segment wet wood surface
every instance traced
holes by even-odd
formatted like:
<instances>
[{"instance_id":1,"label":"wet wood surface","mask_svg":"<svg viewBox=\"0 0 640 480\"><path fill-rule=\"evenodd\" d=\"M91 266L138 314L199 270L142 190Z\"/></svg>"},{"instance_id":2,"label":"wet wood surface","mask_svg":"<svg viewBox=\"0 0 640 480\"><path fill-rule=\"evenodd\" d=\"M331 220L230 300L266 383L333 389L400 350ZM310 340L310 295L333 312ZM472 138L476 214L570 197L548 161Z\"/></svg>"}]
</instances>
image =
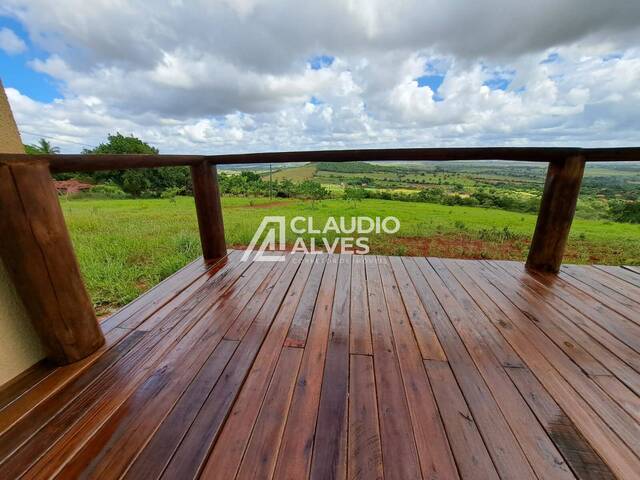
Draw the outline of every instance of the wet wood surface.
<instances>
[{"instance_id":1,"label":"wet wood surface","mask_svg":"<svg viewBox=\"0 0 640 480\"><path fill-rule=\"evenodd\" d=\"M241 262L241 252L233 251L214 265L197 260L101 323L107 344L79 363L58 367L42 363L0 390L0 478L297 478L430 478L637 478L640 466L640 273L635 267L563 266L560 276L528 271L518 262L336 255L287 255L285 262Z\"/></svg>"}]
</instances>

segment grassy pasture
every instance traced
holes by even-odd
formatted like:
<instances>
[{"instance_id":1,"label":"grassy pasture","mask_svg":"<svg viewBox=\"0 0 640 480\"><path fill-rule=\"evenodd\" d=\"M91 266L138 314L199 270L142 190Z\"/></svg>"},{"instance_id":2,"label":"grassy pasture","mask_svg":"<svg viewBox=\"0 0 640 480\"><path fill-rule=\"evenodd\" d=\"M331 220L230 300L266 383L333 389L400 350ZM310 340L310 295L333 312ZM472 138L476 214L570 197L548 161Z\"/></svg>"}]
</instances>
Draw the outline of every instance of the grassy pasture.
<instances>
[{"instance_id":1,"label":"grassy pasture","mask_svg":"<svg viewBox=\"0 0 640 480\"><path fill-rule=\"evenodd\" d=\"M272 174L273 180L282 180L286 179L290 180L294 182L300 182L306 180L312 179L316 173L316 165L304 165L302 166L287 168L273 172ZM268 174L263 175L263 179L268 180L270 175Z\"/></svg>"},{"instance_id":2,"label":"grassy pasture","mask_svg":"<svg viewBox=\"0 0 640 480\"><path fill-rule=\"evenodd\" d=\"M132 200L62 199L62 206L90 293L100 313L104 313L128 302L201 254L193 198L178 196L175 200L159 199ZM238 247L248 244L264 215L285 215L288 219L298 215L313 217L315 226L323 226L329 216L396 216L401 222L401 230L391 237L384 235L370 236L371 253L395 255L425 255L458 257L524 259L537 216L500 210L378 200L348 201L335 199L313 202L294 200L271 201L265 198L228 198L223 199L226 236L229 245ZM573 263L640 264L640 225L623 224L577 218L574 222L566 260Z\"/></svg>"}]
</instances>

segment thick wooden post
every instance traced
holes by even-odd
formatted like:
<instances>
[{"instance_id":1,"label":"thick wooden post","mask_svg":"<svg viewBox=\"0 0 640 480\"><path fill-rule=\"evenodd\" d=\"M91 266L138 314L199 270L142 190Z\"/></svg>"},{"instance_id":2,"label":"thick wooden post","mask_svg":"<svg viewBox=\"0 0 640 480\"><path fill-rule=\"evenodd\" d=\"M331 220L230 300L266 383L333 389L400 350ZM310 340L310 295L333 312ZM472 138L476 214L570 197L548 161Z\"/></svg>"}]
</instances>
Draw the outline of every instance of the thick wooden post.
<instances>
[{"instance_id":1,"label":"thick wooden post","mask_svg":"<svg viewBox=\"0 0 640 480\"><path fill-rule=\"evenodd\" d=\"M564 160L551 162L549 165L537 221L526 265L528 269L557 273L560 268L576 207L585 166L585 158L581 156L572 156Z\"/></svg>"},{"instance_id":2,"label":"thick wooden post","mask_svg":"<svg viewBox=\"0 0 640 480\"><path fill-rule=\"evenodd\" d=\"M62 364L79 360L94 352L104 344L104 338L82 279L47 163L13 163L0 165L0 254L50 359Z\"/></svg>"},{"instance_id":3,"label":"thick wooden post","mask_svg":"<svg viewBox=\"0 0 640 480\"><path fill-rule=\"evenodd\" d=\"M224 227L220 195L218 183L216 166L205 161L191 167L192 180L202 249L205 261L214 261L226 256L226 246L224 234Z\"/></svg>"}]
</instances>

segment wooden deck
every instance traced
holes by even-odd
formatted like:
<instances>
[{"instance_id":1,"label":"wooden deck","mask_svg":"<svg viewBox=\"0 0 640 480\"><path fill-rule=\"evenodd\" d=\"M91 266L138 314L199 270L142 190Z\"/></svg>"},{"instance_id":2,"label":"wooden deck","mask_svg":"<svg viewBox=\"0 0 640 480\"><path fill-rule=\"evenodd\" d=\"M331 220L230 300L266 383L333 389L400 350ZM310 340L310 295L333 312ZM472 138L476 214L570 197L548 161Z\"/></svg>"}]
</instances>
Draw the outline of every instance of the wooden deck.
<instances>
[{"instance_id":1,"label":"wooden deck","mask_svg":"<svg viewBox=\"0 0 640 480\"><path fill-rule=\"evenodd\" d=\"M524 273L522 263L421 258L288 255L288 262L268 263L241 262L237 250L212 268L198 260L101 323L108 342L105 348L82 361L63 367L37 366L0 391L0 478L213 478L358 478L365 479L458 478L637 478L640 473L640 270L634 268L565 266L558 277Z\"/></svg>"}]
</instances>

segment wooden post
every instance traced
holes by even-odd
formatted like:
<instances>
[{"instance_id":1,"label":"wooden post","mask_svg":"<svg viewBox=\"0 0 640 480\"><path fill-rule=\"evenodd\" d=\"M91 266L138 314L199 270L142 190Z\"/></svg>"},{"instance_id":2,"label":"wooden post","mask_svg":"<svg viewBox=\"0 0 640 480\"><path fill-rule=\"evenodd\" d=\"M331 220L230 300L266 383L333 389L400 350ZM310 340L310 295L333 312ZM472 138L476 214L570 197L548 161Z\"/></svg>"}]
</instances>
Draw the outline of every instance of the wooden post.
<instances>
[{"instance_id":1,"label":"wooden post","mask_svg":"<svg viewBox=\"0 0 640 480\"><path fill-rule=\"evenodd\" d=\"M220 195L217 177L217 170L215 165L205 161L191 167L191 172L200 236L204 260L208 262L218 260L226 255L226 246L224 234L224 227Z\"/></svg>"},{"instance_id":2,"label":"wooden post","mask_svg":"<svg viewBox=\"0 0 640 480\"><path fill-rule=\"evenodd\" d=\"M104 344L104 338L82 279L47 163L0 164L0 254L50 359L61 364L77 361L93 353Z\"/></svg>"},{"instance_id":3,"label":"wooden post","mask_svg":"<svg viewBox=\"0 0 640 480\"><path fill-rule=\"evenodd\" d=\"M554 161L549 164L537 221L528 256L526 267L533 270L557 273L560 268L576 207L585 166L585 158L581 156L573 156L561 161Z\"/></svg>"}]
</instances>

